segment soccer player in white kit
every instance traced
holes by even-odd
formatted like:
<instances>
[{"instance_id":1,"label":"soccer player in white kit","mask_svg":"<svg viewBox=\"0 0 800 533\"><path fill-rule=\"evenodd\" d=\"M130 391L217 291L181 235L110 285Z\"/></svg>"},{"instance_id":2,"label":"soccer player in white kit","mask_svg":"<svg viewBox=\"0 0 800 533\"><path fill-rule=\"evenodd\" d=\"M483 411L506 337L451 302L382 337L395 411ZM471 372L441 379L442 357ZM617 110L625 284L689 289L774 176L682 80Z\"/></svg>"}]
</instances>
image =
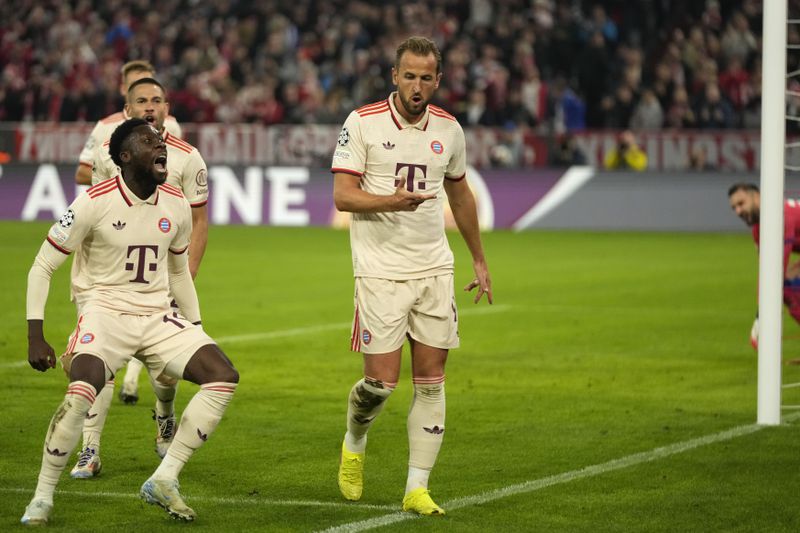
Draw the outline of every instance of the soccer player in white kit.
<instances>
[{"instance_id":1,"label":"soccer player in white kit","mask_svg":"<svg viewBox=\"0 0 800 533\"><path fill-rule=\"evenodd\" d=\"M164 122L168 112L168 104L165 88L154 78L140 78L132 83L128 89L125 113L131 117L144 119L163 134L168 153L167 168L167 183L180 190L190 203L193 223L188 255L189 269L193 279L196 275L205 250L208 236L208 217L207 208L208 192L206 164L196 148L164 131ZM98 475L102 468L100 456L100 439L113 396L114 383L111 379L97 396L84 424L82 445L77 462L69 474L76 479L86 479ZM150 373L150 379L156 398L154 413L157 428L156 439L156 452L163 458L174 434L175 426L174 403L176 392L176 383L159 381ZM117 177L119 170L109 152L109 140L97 146L93 160L92 184ZM126 368L126 381L129 375L138 376L142 363L136 359L131 359ZM73 274L77 274L82 267L79 255L73 263Z\"/></svg>"},{"instance_id":2,"label":"soccer player in white kit","mask_svg":"<svg viewBox=\"0 0 800 533\"><path fill-rule=\"evenodd\" d=\"M111 137L110 153L122 172L118 178L100 183L77 197L62 218L51 227L29 273L27 294L28 360L32 368L42 371L55 367L55 356L43 333L44 311L52 274L74 250L83 264L72 283L81 314L62 360L71 379L64 399L54 415L46 435L37 489L20 522L27 525L45 525L52 511L55 486L79 438L83 421L97 394L105 384L133 355L144 362L149 371L165 378L185 379L201 386L185 409L174 440L158 468L142 486L139 495L148 503L162 506L171 516L190 522L197 514L185 504L179 492L178 475L195 450L205 442L216 427L236 389L240 377L230 361L200 326L199 303L188 268L187 251L192 230L190 206L179 190L165 183L167 171L167 148L159 132L142 119L131 119L120 125ZM171 290L183 314L173 312L168 297Z\"/></svg>"},{"instance_id":3,"label":"soccer player in white kit","mask_svg":"<svg viewBox=\"0 0 800 533\"><path fill-rule=\"evenodd\" d=\"M458 228L472 255L475 277L464 290L477 289L476 304L485 293L490 304L493 300L490 276L481 244L475 200L466 182L465 136L458 122L444 110L429 103L441 79L441 53L429 38L411 37L398 46L392 77L397 89L387 99L352 111L342 128L333 157L334 199L337 209L352 213L350 235L355 282L355 311L350 349L363 353L364 377L353 386L348 398L347 429L342 446L338 482L345 499L359 500L363 489L363 468L368 430L398 382L403 344L408 337L411 350L414 397L408 417L409 467L402 509L424 515L442 515L445 511L432 500L427 484L445 433L445 364L449 349L459 347L457 314L453 288L454 260L445 235L443 210L445 191Z\"/></svg>"},{"instance_id":4,"label":"soccer player in white kit","mask_svg":"<svg viewBox=\"0 0 800 533\"><path fill-rule=\"evenodd\" d=\"M112 114L98 121L91 132L79 156L79 162L75 175L75 182L80 185L91 185L92 181L94 158L97 148L109 139L114 130L124 121L132 117L126 104L123 110ZM129 86L141 78L155 78L155 69L149 61L135 60L124 64L121 69L120 93L127 102ZM124 376L123 383L119 393L120 400L127 404L135 404L138 399L138 377L143 367L137 359L131 359ZM181 127L175 118L170 115L166 115L163 121L164 131L174 138L180 139L182 135ZM113 389L106 393L113 394Z\"/></svg>"}]
</instances>

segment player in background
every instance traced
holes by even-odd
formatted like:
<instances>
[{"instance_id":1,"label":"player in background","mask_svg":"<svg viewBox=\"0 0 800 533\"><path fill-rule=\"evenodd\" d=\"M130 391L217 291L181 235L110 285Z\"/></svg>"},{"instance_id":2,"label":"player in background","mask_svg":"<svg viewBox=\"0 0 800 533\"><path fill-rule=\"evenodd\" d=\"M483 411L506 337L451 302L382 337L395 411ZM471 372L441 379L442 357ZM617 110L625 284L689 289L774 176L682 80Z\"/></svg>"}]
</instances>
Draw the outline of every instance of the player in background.
<instances>
[{"instance_id":1,"label":"player in background","mask_svg":"<svg viewBox=\"0 0 800 533\"><path fill-rule=\"evenodd\" d=\"M131 118L126 109L99 120L94 127L81 152L75 175L75 182L80 185L90 185L92 181L92 171L94 154L98 146L109 139L114 129L127 119ZM127 92L131 84L140 79L147 77L151 78L155 77L155 69L149 62L141 60L126 62L121 68L120 95L127 100ZM132 359L127 369L119 395L122 402L134 405L138 399L138 380L142 365L138 360ZM164 128L173 138L182 138L181 127L173 116L167 116L164 121Z\"/></svg>"},{"instance_id":2,"label":"player in background","mask_svg":"<svg viewBox=\"0 0 800 533\"><path fill-rule=\"evenodd\" d=\"M55 353L44 337L44 313L52 274L74 250L84 266L72 280L81 314L62 361L71 379L64 399L53 416L46 435L42 455L42 464L35 493L20 522L27 525L45 525L50 517L56 484L79 438L82 425L98 392L132 355L141 358L154 376L188 380L201 386L187 406L171 447L153 475L141 486L140 495L147 503L161 506L175 518L190 521L197 515L180 496L178 477L183 466L216 428L237 387L239 376L231 362L200 326L199 303L189 271L187 253L191 232L191 207L178 189L166 183L168 150L159 132L142 119L127 120L111 136L110 153L121 169L121 176L99 184L80 194L57 223L51 227L28 275L27 304L28 336L28 361L33 368L43 372L56 366ZM177 299L184 316L171 310L169 292Z\"/></svg>"},{"instance_id":3,"label":"player in background","mask_svg":"<svg viewBox=\"0 0 800 533\"><path fill-rule=\"evenodd\" d=\"M792 252L800 252L800 202L788 198L784 203L784 240L783 265L784 279L783 300L791 316L800 324L800 260L793 263L789 260ZM752 183L740 182L731 186L728 191L730 205L735 214L751 227L753 238L757 246L759 245L760 203L760 192L758 186ZM753 347L757 349L758 335L758 318L756 318L751 329L750 341Z\"/></svg>"},{"instance_id":4,"label":"player in background","mask_svg":"<svg viewBox=\"0 0 800 533\"><path fill-rule=\"evenodd\" d=\"M440 108L429 104L441 80L441 55L435 44L427 38L411 37L398 47L391 78L398 89L385 100L354 110L344 122L333 157L334 199L337 210L351 212L350 238L355 281L354 316L350 349L363 352L363 377L351 389L348 400L347 429L342 446L338 482L345 499L359 500L363 489L363 470L368 430L398 382L403 344L408 337L410 345L414 395L408 418L409 464L403 509L425 515L445 514L428 493L428 479L438 454L445 430L445 364L449 349L459 346L457 315L453 285L454 259L445 235L443 207L445 192L457 225L472 256L475 277L464 290L477 289L476 304L485 293L490 304L493 300L490 277L480 238L475 200L466 182L466 158L464 134L456 119Z\"/></svg>"},{"instance_id":5,"label":"player in background","mask_svg":"<svg viewBox=\"0 0 800 533\"><path fill-rule=\"evenodd\" d=\"M167 96L162 85L154 78L141 78L130 85L126 98L125 112L127 116L143 119L163 134L168 154L167 167L167 183L181 191L191 204L193 226L189 248L189 269L193 279L196 275L205 250L208 234L208 222L207 203L208 193L206 164L196 148L164 131L164 123L168 110ZM84 425L82 446L77 462L70 474L75 479L91 478L99 474L102 467L100 456L100 438L113 397L113 381L109 381L97 397ZM163 458L174 434L175 428L174 402L177 384L154 380L150 375L156 398L154 417L157 426L156 451ZM109 142L107 141L97 147L94 158L93 182L97 184L105 180L116 178L119 171L109 152ZM73 262L73 274L83 268L79 255ZM133 366L129 362L126 373L130 373ZM141 363L137 360L137 366L141 368Z\"/></svg>"}]
</instances>

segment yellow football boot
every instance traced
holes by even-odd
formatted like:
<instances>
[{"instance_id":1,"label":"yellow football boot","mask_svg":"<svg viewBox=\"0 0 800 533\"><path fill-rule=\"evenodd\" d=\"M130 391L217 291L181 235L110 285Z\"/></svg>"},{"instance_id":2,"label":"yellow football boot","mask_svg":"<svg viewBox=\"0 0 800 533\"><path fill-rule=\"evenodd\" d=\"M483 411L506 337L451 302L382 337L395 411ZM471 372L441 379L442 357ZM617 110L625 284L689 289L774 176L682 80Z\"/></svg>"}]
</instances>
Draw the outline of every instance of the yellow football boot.
<instances>
[{"instance_id":1,"label":"yellow football boot","mask_svg":"<svg viewBox=\"0 0 800 533\"><path fill-rule=\"evenodd\" d=\"M430 496L429 491L425 488L420 487L411 491L404 496L403 501L403 511L415 512L421 515L430 516L435 516L444 515L445 511L434 502Z\"/></svg>"},{"instance_id":2,"label":"yellow football boot","mask_svg":"<svg viewBox=\"0 0 800 533\"><path fill-rule=\"evenodd\" d=\"M363 489L363 469L365 453L353 453L348 451L343 441L338 474L338 483L341 493L347 500L356 501L361 498Z\"/></svg>"}]
</instances>

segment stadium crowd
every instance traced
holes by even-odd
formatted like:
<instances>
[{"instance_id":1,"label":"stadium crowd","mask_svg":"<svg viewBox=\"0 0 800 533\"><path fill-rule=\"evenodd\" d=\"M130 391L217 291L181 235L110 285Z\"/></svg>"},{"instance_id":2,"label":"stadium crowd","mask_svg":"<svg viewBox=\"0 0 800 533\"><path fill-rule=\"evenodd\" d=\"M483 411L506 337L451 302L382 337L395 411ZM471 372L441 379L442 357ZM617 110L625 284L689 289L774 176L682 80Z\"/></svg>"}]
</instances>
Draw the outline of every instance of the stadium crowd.
<instances>
[{"instance_id":1,"label":"stadium crowd","mask_svg":"<svg viewBox=\"0 0 800 533\"><path fill-rule=\"evenodd\" d=\"M397 43L410 34L428 35L439 44L444 56L444 75L437 103L456 115L464 125L523 126L543 133L598 128L630 128L638 131L666 128L756 128L760 122L761 32L762 0L589 0L421 0L398 3L360 0L161 0L68 0L5 0L0 7L0 121L94 121L123 107L118 88L120 66L129 59L149 59L170 91L171 113L183 122L341 123L351 108L384 98L392 86L389 75ZM789 42L800 43L800 34L790 25ZM791 0L790 12L797 12L798 0Z\"/></svg>"}]
</instances>

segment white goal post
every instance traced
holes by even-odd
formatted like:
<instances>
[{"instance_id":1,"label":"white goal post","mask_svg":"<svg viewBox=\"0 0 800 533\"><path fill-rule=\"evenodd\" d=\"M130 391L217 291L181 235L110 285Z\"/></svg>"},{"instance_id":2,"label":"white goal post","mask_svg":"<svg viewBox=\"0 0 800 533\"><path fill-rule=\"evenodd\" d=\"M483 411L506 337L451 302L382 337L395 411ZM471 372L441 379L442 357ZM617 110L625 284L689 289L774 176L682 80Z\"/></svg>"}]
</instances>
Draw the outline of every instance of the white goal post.
<instances>
[{"instance_id":1,"label":"white goal post","mask_svg":"<svg viewBox=\"0 0 800 533\"><path fill-rule=\"evenodd\" d=\"M761 199L760 223L759 282L759 321L757 423L764 425L776 425L780 423L781 413L781 359L783 264L783 219L785 156L785 106L787 31L787 0L770 0L764 2L763 21L763 56L760 179Z\"/></svg>"}]
</instances>

